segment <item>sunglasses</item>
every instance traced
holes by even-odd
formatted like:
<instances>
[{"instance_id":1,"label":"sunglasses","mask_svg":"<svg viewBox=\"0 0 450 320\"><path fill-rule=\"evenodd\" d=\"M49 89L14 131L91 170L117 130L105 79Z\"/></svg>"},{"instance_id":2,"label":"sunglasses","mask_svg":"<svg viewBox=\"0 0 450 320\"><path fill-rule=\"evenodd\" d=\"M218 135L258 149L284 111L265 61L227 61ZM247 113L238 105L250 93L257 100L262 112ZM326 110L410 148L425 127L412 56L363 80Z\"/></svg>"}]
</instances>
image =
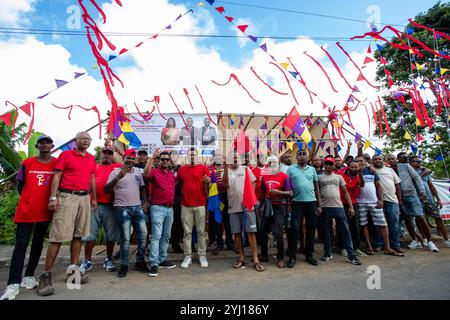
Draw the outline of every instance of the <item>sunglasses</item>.
<instances>
[{"instance_id":1,"label":"sunglasses","mask_svg":"<svg viewBox=\"0 0 450 320\"><path fill-rule=\"evenodd\" d=\"M160 158L160 161L170 161L170 159L168 158Z\"/></svg>"},{"instance_id":2,"label":"sunglasses","mask_svg":"<svg viewBox=\"0 0 450 320\"><path fill-rule=\"evenodd\" d=\"M325 165L329 165L334 166L334 163L330 162L325 162Z\"/></svg>"}]
</instances>

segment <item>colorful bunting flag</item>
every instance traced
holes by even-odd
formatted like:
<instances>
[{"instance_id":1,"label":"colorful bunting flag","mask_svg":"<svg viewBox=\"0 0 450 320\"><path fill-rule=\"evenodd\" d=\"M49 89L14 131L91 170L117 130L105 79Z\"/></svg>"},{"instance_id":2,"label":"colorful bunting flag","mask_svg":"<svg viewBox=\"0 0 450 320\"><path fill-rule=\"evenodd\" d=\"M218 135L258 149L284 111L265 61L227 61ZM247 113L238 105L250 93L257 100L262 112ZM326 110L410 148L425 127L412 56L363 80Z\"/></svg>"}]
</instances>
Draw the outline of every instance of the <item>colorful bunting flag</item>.
<instances>
[{"instance_id":1,"label":"colorful bunting flag","mask_svg":"<svg viewBox=\"0 0 450 320\"><path fill-rule=\"evenodd\" d=\"M407 140L411 140L411 136L407 130L405 133L405 139Z\"/></svg>"},{"instance_id":2,"label":"colorful bunting flag","mask_svg":"<svg viewBox=\"0 0 450 320\"><path fill-rule=\"evenodd\" d=\"M55 79L55 80L57 87L58 88L59 88L67 84L68 82L63 80Z\"/></svg>"},{"instance_id":3,"label":"colorful bunting flag","mask_svg":"<svg viewBox=\"0 0 450 320\"><path fill-rule=\"evenodd\" d=\"M369 140L366 140L364 144L363 150L365 150L369 148L372 144Z\"/></svg>"},{"instance_id":4,"label":"colorful bunting flag","mask_svg":"<svg viewBox=\"0 0 450 320\"><path fill-rule=\"evenodd\" d=\"M293 145L294 147L295 142L290 141L286 143L288 148L288 149L292 151L293 149Z\"/></svg>"},{"instance_id":5,"label":"colorful bunting flag","mask_svg":"<svg viewBox=\"0 0 450 320\"><path fill-rule=\"evenodd\" d=\"M440 161L444 161L444 157L442 153L440 153L435 159L435 160Z\"/></svg>"}]
</instances>

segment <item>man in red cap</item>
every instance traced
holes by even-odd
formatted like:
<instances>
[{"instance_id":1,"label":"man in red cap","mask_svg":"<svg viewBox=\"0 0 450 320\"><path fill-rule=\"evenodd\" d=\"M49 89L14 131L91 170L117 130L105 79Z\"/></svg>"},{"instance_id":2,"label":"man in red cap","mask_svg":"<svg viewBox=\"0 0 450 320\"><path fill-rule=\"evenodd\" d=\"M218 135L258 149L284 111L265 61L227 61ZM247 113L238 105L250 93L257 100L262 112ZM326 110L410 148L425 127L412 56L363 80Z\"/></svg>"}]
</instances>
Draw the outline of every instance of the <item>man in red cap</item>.
<instances>
[{"instance_id":1,"label":"man in red cap","mask_svg":"<svg viewBox=\"0 0 450 320\"><path fill-rule=\"evenodd\" d=\"M120 279L126 277L128 270L129 249L131 234L131 225L136 232L138 243L138 250L136 260L135 269L146 274L150 271L144 259L147 234L147 230L145 213L149 207L145 195L145 184L141 173L138 168L133 167L136 160L136 151L132 149L128 149L125 153L124 164L122 168L117 168L111 172L104 189L105 193L110 193L114 192L114 200L113 205L120 232L120 269L117 275ZM146 200L141 206L141 198Z\"/></svg>"},{"instance_id":2,"label":"man in red cap","mask_svg":"<svg viewBox=\"0 0 450 320\"><path fill-rule=\"evenodd\" d=\"M324 173L318 176L319 180L320 195L322 208L318 208L318 212L323 216L324 248L325 254L320 260L327 262L333 258L331 251L331 246L330 231L333 217L336 221L336 225L342 238L343 247L347 250L348 256L347 261L354 265L360 265L361 263L355 255L343 204L341 200L340 191L341 191L346 200L346 202L349 206L348 213L350 217L355 215L355 213L350 196L347 190L345 181L342 176L334 173L335 160L333 156L327 156L324 160L325 169Z\"/></svg>"},{"instance_id":3,"label":"man in red cap","mask_svg":"<svg viewBox=\"0 0 450 320\"><path fill-rule=\"evenodd\" d=\"M92 210L90 228L90 235L82 240L86 241L85 248L85 259L80 266L80 271L83 273L92 269L92 254L96 239L101 226L103 226L105 235L106 245L106 251L107 257L104 262L103 267L109 272L114 271L115 267L112 258L113 251L115 242L120 239L118 224L114 215L113 200L113 195L104 192L105 185L110 174L113 170L122 166L122 164L117 163L113 163L113 149L107 146L102 149L102 152L100 158L100 164L97 164L95 176L96 178L96 188L98 207Z\"/></svg>"}]
</instances>

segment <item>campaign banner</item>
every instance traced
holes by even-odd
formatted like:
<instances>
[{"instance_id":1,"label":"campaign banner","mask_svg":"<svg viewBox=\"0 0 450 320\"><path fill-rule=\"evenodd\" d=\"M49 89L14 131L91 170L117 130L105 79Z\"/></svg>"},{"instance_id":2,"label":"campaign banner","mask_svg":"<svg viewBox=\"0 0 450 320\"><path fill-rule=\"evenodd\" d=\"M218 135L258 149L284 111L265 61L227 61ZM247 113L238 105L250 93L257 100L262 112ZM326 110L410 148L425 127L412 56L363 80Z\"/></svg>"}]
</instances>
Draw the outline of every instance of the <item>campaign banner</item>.
<instances>
[{"instance_id":1,"label":"campaign banner","mask_svg":"<svg viewBox=\"0 0 450 320\"><path fill-rule=\"evenodd\" d=\"M436 180L432 182L435 186L437 190L441 200L443 207L440 211L441 216L443 220L450 220L450 181L444 180Z\"/></svg>"},{"instance_id":2,"label":"campaign banner","mask_svg":"<svg viewBox=\"0 0 450 320\"><path fill-rule=\"evenodd\" d=\"M154 114L149 121L138 121L140 117L139 114L132 114L130 124L134 132L142 142L141 149L146 149L150 153L159 148L166 150L177 150L180 156L186 155L188 150L193 147L197 150L198 156L203 156L210 157L214 155L214 151L218 146L218 131L216 127L205 114L200 114L184 115L185 124L180 114L173 113L171 114L165 114L163 119L162 115Z\"/></svg>"}]
</instances>

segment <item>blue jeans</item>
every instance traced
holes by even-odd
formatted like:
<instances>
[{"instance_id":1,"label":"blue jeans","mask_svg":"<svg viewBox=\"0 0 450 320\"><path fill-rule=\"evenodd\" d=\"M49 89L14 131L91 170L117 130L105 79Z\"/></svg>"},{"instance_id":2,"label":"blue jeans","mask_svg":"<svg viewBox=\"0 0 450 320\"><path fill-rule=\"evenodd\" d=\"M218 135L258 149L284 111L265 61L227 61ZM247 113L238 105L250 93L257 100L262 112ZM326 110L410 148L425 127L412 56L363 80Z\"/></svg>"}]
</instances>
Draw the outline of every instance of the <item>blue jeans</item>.
<instances>
[{"instance_id":1,"label":"blue jeans","mask_svg":"<svg viewBox=\"0 0 450 320\"><path fill-rule=\"evenodd\" d=\"M353 245L346 216L344 208L326 208L326 207L322 209L322 214L324 225L323 229L324 243L324 247L325 255L331 255L331 244L330 231L332 223L333 217L336 221L336 224L338 232L341 238L342 244L344 248L347 251L349 259L355 257L355 254L353 249Z\"/></svg>"},{"instance_id":2,"label":"blue jeans","mask_svg":"<svg viewBox=\"0 0 450 320\"><path fill-rule=\"evenodd\" d=\"M156 205L152 205L150 210L151 210L152 231L151 234L150 257L150 266L157 266L163 262L167 259L167 253L171 231L173 220L173 214L174 216L173 208L164 206Z\"/></svg>"},{"instance_id":3,"label":"blue jeans","mask_svg":"<svg viewBox=\"0 0 450 320\"><path fill-rule=\"evenodd\" d=\"M384 201L384 205L383 209L388 226L390 245L392 249L396 250L400 248L400 209L399 204L392 202ZM374 241L375 246L380 248L384 247L384 243L379 232L379 228L377 226Z\"/></svg>"},{"instance_id":4,"label":"blue jeans","mask_svg":"<svg viewBox=\"0 0 450 320\"><path fill-rule=\"evenodd\" d=\"M136 262L143 262L144 258L147 234L146 219L145 215L141 206L114 207L115 212L120 231L120 265L128 266L129 249L131 233L131 225L136 232L138 244Z\"/></svg>"}]
</instances>

